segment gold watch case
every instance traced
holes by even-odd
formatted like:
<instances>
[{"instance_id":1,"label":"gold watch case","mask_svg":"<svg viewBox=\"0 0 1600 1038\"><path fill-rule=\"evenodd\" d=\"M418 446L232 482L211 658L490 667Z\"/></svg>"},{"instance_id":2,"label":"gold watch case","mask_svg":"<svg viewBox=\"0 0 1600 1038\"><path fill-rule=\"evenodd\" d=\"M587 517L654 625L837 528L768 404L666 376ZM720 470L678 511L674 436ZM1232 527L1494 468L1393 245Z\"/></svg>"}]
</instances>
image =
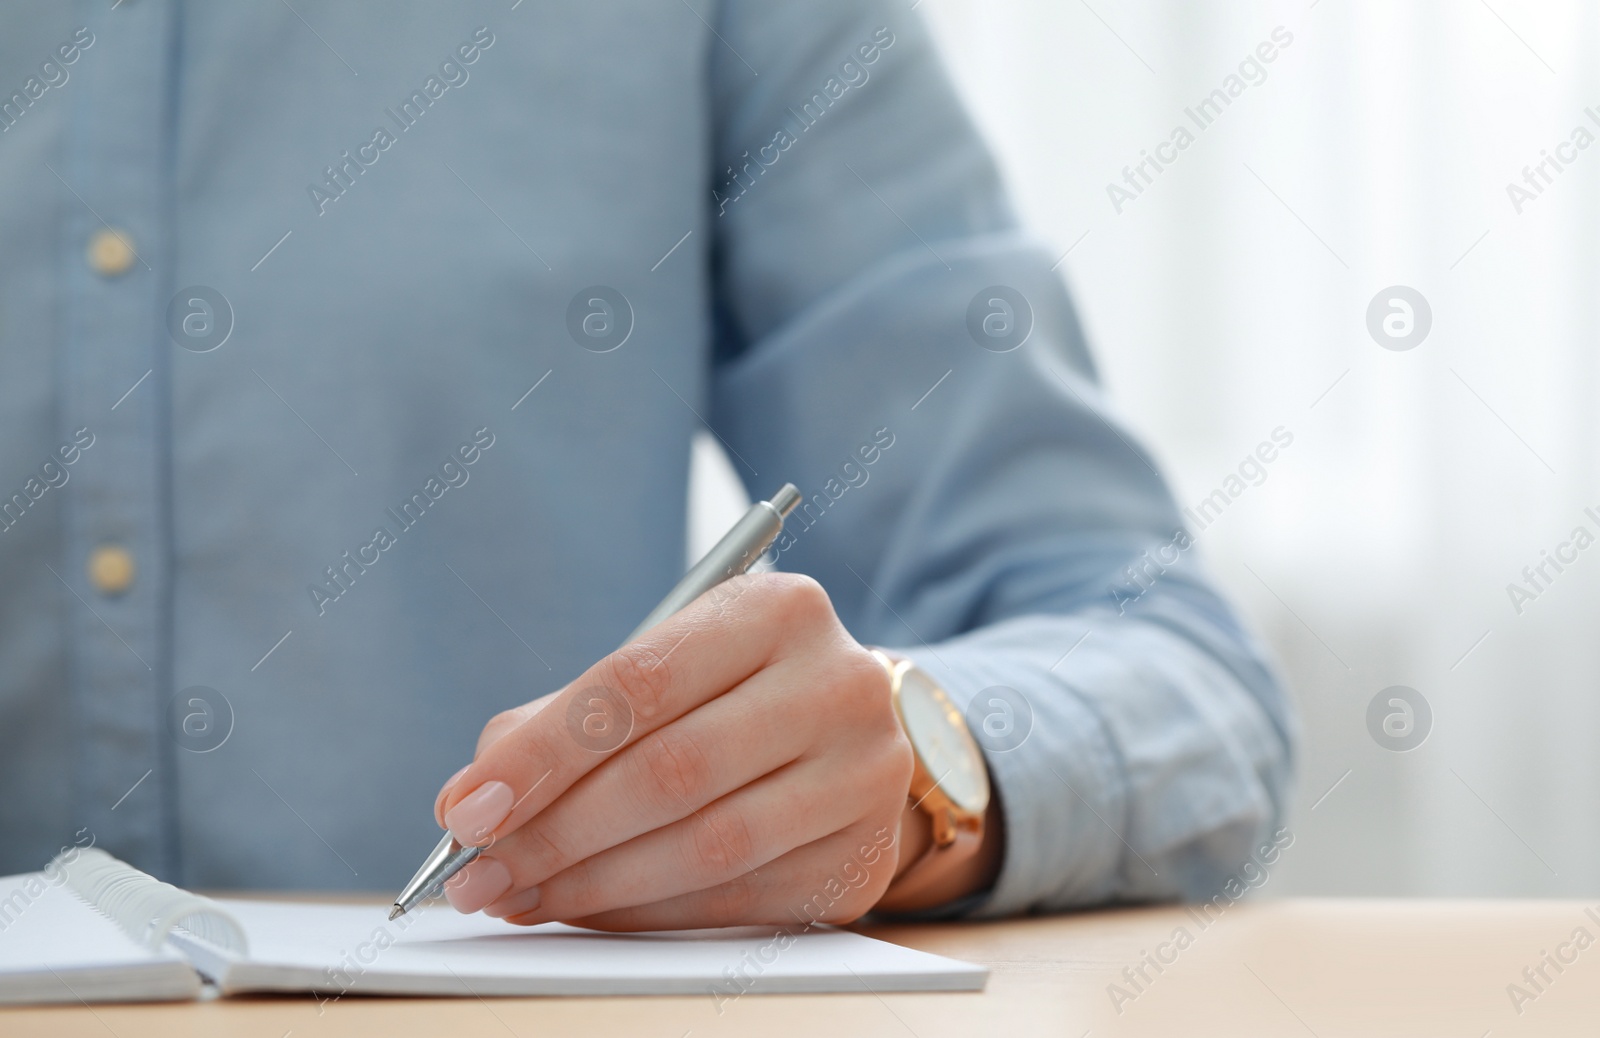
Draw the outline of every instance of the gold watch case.
<instances>
[{"instance_id":1,"label":"gold watch case","mask_svg":"<svg viewBox=\"0 0 1600 1038\"><path fill-rule=\"evenodd\" d=\"M909 793L914 805L931 819L934 845L943 848L954 842L959 831L980 829L991 793L986 763L980 748L960 712L944 689L911 660L894 658L875 648L873 652L889 673L895 711L914 749L915 768Z\"/></svg>"}]
</instances>

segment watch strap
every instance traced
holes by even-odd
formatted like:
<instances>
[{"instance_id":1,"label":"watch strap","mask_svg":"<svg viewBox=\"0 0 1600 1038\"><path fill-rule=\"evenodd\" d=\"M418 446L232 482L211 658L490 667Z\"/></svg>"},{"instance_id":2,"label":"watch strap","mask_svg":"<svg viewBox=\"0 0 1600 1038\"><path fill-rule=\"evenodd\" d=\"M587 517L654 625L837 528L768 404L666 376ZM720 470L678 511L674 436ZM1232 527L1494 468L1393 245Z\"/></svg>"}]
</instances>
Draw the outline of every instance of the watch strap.
<instances>
[{"instance_id":1,"label":"watch strap","mask_svg":"<svg viewBox=\"0 0 1600 1038\"><path fill-rule=\"evenodd\" d=\"M976 827L955 826L953 839L941 846L936 840L931 840L916 860L892 881L877 907L886 911L896 911L898 905L908 901L914 904L945 880L952 867L976 855L981 848L983 833L981 825Z\"/></svg>"}]
</instances>

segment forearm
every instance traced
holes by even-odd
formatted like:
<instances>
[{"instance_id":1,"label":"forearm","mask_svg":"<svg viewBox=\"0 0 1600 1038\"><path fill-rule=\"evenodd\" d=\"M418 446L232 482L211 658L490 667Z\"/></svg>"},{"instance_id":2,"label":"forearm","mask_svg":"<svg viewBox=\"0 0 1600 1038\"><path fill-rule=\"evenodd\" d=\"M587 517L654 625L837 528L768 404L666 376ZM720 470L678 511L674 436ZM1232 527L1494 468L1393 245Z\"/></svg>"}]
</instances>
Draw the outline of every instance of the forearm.
<instances>
[{"instance_id":1,"label":"forearm","mask_svg":"<svg viewBox=\"0 0 1600 1038\"><path fill-rule=\"evenodd\" d=\"M990 160L944 81L929 39L903 10L872 2L807 8L807 24L777 28L759 4L726 4L723 33L764 60L761 92L737 87L743 71L726 70L718 161L732 161L759 129L781 122L787 97L808 90L822 60L881 23L890 25L898 41L872 68L875 103L838 106L826 134L806 137L807 165L765 180L717 224L726 260L718 272L730 319L719 324L711 422L760 495L753 473L785 473L807 496L775 551L780 567L817 577L853 636L865 644L898 645L963 707L997 685L1012 689L1031 710L1021 742L984 748L997 803L982 866L951 884L952 897L930 912L992 914L1201 893L1222 882L1279 814L1289 774L1288 706L1261 656L1185 553L1130 604L1112 593L1122 571L1181 536L1182 516L1155 464L1107 405L1070 301L1054 271L1058 254L1016 230ZM1010 290L1023 341L990 342L970 318L989 303L991 285ZM920 827L905 825L901 860L914 861ZM831 172L849 162L858 175L841 181ZM906 167L902 154L930 155L934 160Z\"/></svg>"}]
</instances>

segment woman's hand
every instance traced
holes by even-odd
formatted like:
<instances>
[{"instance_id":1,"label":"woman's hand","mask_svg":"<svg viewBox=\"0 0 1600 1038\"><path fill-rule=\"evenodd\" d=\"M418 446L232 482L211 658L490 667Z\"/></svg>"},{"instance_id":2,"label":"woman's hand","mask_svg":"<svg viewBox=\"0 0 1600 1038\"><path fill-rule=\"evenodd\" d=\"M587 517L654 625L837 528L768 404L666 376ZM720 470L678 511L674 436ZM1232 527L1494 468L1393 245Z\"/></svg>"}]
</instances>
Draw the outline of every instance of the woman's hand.
<instances>
[{"instance_id":1,"label":"woman's hand","mask_svg":"<svg viewBox=\"0 0 1600 1038\"><path fill-rule=\"evenodd\" d=\"M485 853L447 885L447 897L460 912L478 911L525 925L560 920L606 930L647 930L763 923L845 922L870 910L895 876L914 757L892 707L888 676L878 662L845 632L820 584L802 575L767 574L732 579L601 661L560 692L498 715L483 729L474 762L447 782L436 803L436 817L462 843L486 846Z\"/></svg>"}]
</instances>

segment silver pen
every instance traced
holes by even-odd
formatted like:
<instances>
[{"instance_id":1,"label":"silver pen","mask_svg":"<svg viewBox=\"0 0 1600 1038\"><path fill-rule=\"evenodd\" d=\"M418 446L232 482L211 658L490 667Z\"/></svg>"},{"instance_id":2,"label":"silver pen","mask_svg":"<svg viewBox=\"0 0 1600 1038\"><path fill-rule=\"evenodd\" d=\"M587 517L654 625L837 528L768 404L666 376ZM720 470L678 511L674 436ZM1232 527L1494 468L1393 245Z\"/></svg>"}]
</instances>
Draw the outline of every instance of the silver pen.
<instances>
[{"instance_id":1,"label":"silver pen","mask_svg":"<svg viewBox=\"0 0 1600 1038\"><path fill-rule=\"evenodd\" d=\"M784 521L802 499L794 484L786 484L768 501L757 501L623 641L627 644L723 581L746 572L781 533ZM482 846L461 846L448 831L395 900L388 919L394 920L437 894L447 881L482 853Z\"/></svg>"}]
</instances>

